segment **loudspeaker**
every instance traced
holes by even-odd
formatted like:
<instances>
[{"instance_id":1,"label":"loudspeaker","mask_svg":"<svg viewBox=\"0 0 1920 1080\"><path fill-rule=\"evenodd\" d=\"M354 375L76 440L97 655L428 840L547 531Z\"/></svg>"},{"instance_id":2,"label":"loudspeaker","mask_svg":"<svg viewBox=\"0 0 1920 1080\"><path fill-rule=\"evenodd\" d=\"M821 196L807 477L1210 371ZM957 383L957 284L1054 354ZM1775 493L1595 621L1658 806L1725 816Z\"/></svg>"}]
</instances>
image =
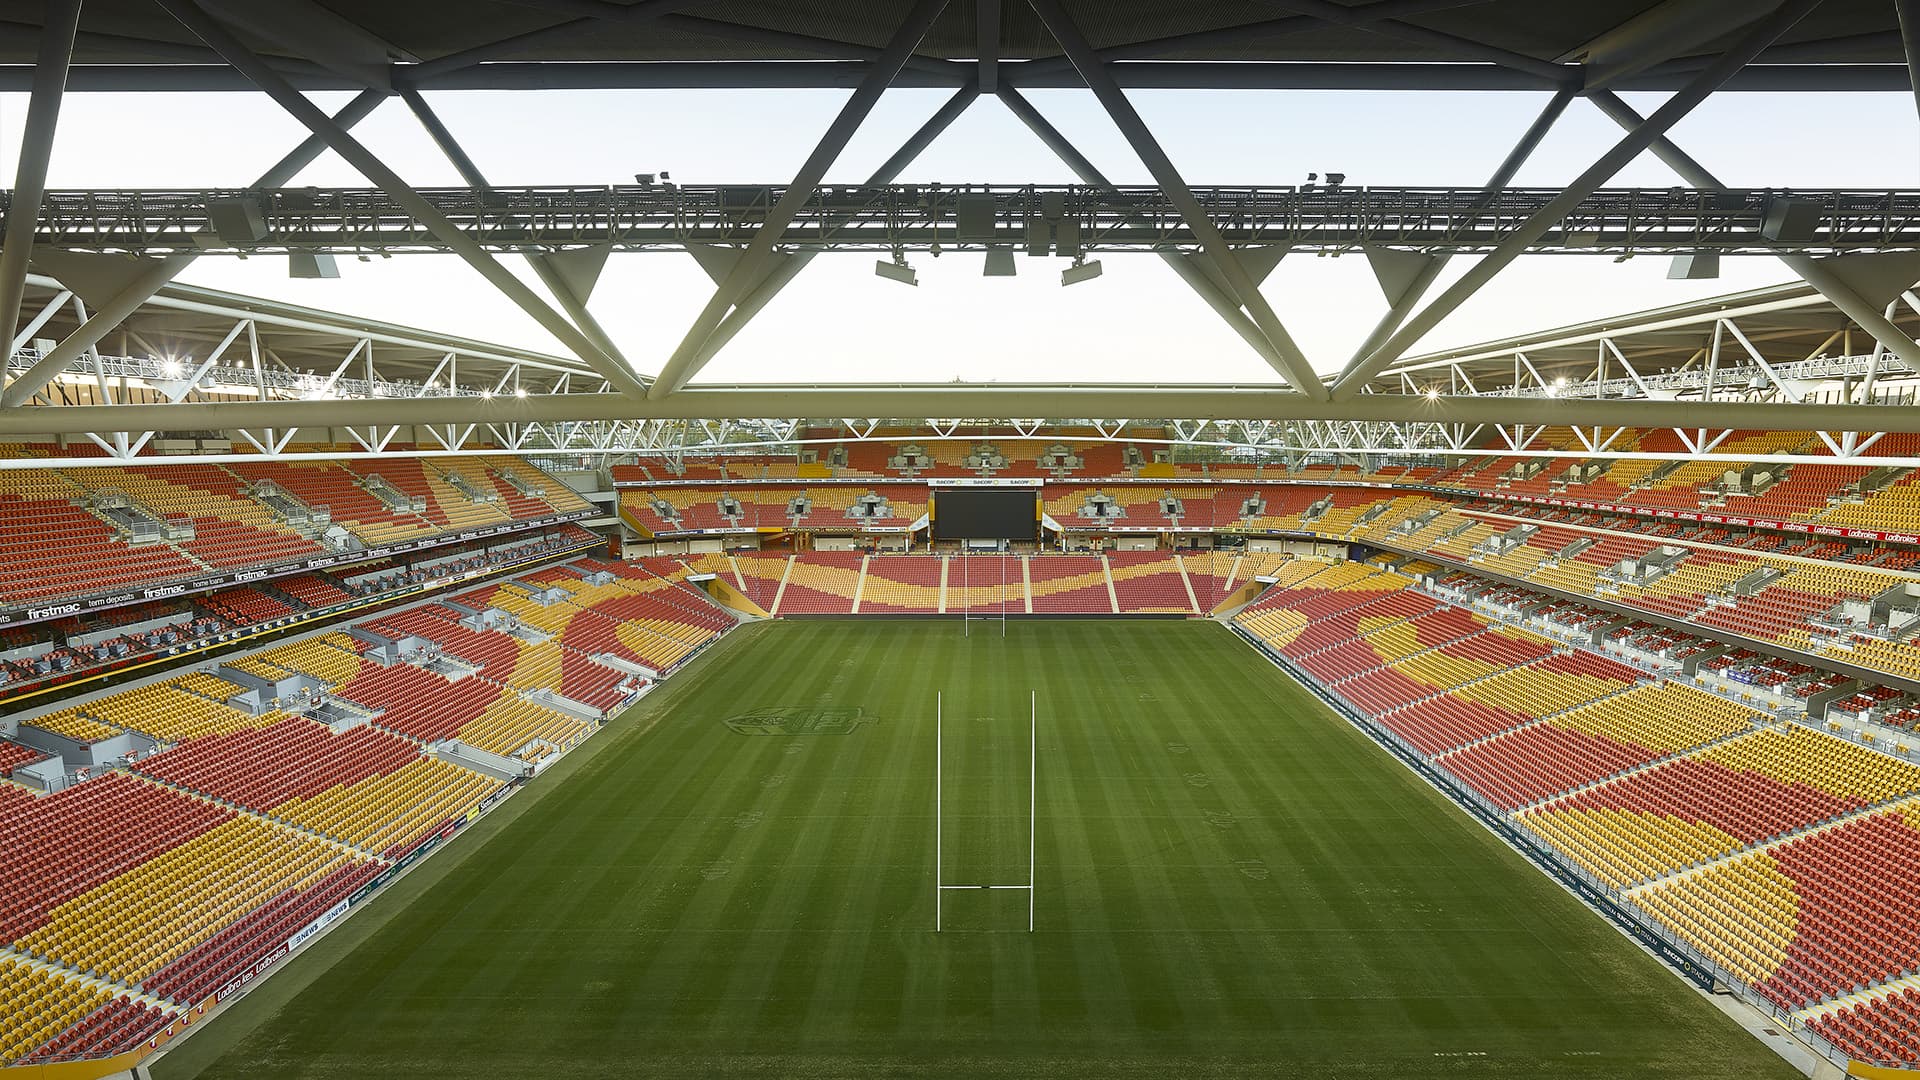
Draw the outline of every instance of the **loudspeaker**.
<instances>
[{"instance_id":1,"label":"loudspeaker","mask_svg":"<svg viewBox=\"0 0 1920 1080\"><path fill-rule=\"evenodd\" d=\"M1762 238L1772 241L1790 243L1805 243L1813 239L1821 219L1820 205L1812 202L1785 198L1777 198L1770 201L1764 214L1760 230Z\"/></svg>"},{"instance_id":2,"label":"loudspeaker","mask_svg":"<svg viewBox=\"0 0 1920 1080\"><path fill-rule=\"evenodd\" d=\"M289 276L298 279L337 279L340 275L334 258L331 254L299 252L290 252L289 257Z\"/></svg>"},{"instance_id":3,"label":"loudspeaker","mask_svg":"<svg viewBox=\"0 0 1920 1080\"><path fill-rule=\"evenodd\" d=\"M955 222L956 238L963 241L989 240L994 239L996 205L994 197L989 194L962 194L957 197Z\"/></svg>"},{"instance_id":4,"label":"loudspeaker","mask_svg":"<svg viewBox=\"0 0 1920 1080\"><path fill-rule=\"evenodd\" d=\"M1079 222L1069 219L1058 222L1055 226L1055 251L1057 255L1077 258L1081 253Z\"/></svg>"},{"instance_id":5,"label":"loudspeaker","mask_svg":"<svg viewBox=\"0 0 1920 1080\"><path fill-rule=\"evenodd\" d=\"M266 237L268 232L263 208L257 199L250 197L213 198L208 204L209 218L219 239L228 244L245 244L258 243Z\"/></svg>"},{"instance_id":6,"label":"loudspeaker","mask_svg":"<svg viewBox=\"0 0 1920 1080\"><path fill-rule=\"evenodd\" d=\"M1673 256L1667 275L1668 280L1702 280L1717 279L1720 275L1720 256L1716 253L1696 253L1692 254Z\"/></svg>"},{"instance_id":7,"label":"loudspeaker","mask_svg":"<svg viewBox=\"0 0 1920 1080\"><path fill-rule=\"evenodd\" d=\"M1024 252L1030 256L1043 256L1048 254L1051 246L1051 239L1049 226L1044 220L1030 219L1025 223L1024 238Z\"/></svg>"}]
</instances>

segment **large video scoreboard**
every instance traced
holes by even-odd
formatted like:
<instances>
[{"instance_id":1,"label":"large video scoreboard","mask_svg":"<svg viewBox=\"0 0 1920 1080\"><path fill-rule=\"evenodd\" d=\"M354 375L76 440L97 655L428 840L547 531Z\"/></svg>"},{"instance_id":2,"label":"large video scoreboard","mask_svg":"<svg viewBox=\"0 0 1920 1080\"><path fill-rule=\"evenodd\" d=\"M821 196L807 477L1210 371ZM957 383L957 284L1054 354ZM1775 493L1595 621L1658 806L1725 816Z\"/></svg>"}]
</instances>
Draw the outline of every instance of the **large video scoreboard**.
<instances>
[{"instance_id":1,"label":"large video scoreboard","mask_svg":"<svg viewBox=\"0 0 1920 1080\"><path fill-rule=\"evenodd\" d=\"M1038 488L941 487L933 490L932 526L935 537L942 539L974 539L1033 540L1038 534Z\"/></svg>"}]
</instances>

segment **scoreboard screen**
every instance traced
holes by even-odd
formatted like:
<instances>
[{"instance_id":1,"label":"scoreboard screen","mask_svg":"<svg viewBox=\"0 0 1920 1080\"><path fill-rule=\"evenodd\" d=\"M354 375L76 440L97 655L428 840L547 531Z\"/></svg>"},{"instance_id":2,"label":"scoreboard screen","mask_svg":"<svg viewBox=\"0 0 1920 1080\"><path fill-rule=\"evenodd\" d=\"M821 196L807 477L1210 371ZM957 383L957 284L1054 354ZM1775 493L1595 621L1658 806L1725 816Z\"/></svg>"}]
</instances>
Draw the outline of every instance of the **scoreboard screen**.
<instances>
[{"instance_id":1,"label":"scoreboard screen","mask_svg":"<svg viewBox=\"0 0 1920 1080\"><path fill-rule=\"evenodd\" d=\"M933 491L933 531L939 539L988 539L1033 540L1038 534L1038 490L1033 488L938 488Z\"/></svg>"}]
</instances>

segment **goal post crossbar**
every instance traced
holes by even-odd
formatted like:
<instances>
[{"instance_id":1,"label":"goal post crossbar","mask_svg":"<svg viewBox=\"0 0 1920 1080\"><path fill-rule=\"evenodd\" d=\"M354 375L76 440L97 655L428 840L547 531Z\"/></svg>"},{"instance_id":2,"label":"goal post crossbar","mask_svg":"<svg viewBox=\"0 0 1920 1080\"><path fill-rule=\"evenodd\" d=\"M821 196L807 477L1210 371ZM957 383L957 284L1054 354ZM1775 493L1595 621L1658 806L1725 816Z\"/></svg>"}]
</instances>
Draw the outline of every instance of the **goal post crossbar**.
<instances>
[{"instance_id":1,"label":"goal post crossbar","mask_svg":"<svg viewBox=\"0 0 1920 1080\"><path fill-rule=\"evenodd\" d=\"M1037 691L1030 691L1028 881L1023 884L947 884L943 878L943 782L944 778L943 693L936 691L936 796L935 923L935 933L942 931L942 894L947 891L1026 891L1028 895L1029 934L1034 932L1036 867L1037 797Z\"/></svg>"},{"instance_id":2,"label":"goal post crossbar","mask_svg":"<svg viewBox=\"0 0 1920 1080\"><path fill-rule=\"evenodd\" d=\"M991 621L996 617L992 614L973 615L971 609L972 591L970 571L970 549L963 547L961 554L963 573L963 603L962 608L963 636L970 637L970 624L974 621ZM1009 584L1006 552L998 552L997 557L1001 567L1001 579L998 597L1000 630L1002 639L1007 635L1007 589Z\"/></svg>"}]
</instances>

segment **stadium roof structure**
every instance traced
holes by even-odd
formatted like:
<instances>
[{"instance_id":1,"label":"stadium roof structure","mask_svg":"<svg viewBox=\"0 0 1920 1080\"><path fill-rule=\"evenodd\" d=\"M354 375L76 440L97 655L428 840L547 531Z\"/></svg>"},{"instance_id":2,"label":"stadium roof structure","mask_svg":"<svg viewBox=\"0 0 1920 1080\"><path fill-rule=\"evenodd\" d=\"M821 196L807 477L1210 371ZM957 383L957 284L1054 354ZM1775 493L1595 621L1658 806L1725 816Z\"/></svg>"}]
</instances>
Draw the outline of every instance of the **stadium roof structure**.
<instances>
[{"instance_id":1,"label":"stadium roof structure","mask_svg":"<svg viewBox=\"0 0 1920 1080\"><path fill-rule=\"evenodd\" d=\"M526 89L660 87L853 87L895 34L910 5L902 0L410 0L286 0L272 4L205 0L199 6L231 24L238 38L301 89ZM1674 90L1732 43L1743 25L1777 5L1609 0L1553 5L1521 0L1389 0L1345 5L1326 0L1065 0L1059 7L1125 86L1454 90L1559 88L1608 83L1620 90ZM930 19L893 85L957 88L978 77L1025 88L1084 86L1044 19L1022 0L952 0ZM224 56L149 0L89 0L75 47L72 87L82 90L254 89ZM1908 89L1894 5L1863 0L1830 0L1778 35L1728 90ZM41 4L12 0L1 8L15 33L0 44L12 90L28 86Z\"/></svg>"},{"instance_id":2,"label":"stadium roof structure","mask_svg":"<svg viewBox=\"0 0 1920 1080\"><path fill-rule=\"evenodd\" d=\"M113 457L138 458L157 431L233 431L260 456L281 457L305 428L342 429L369 454L379 454L399 426L421 425L425 452L457 452L476 439L530 453L690 454L794 447L822 426L841 438L967 439L989 424L1002 434L1040 434L1065 428L1098 437L1301 454L1564 454L1528 445L1569 406L1606 411L1609 421L1598 430L1575 425L1574 436L1599 455L1622 428L1646 427L1648 408L1697 412L1702 402L1738 427L1761 427L1784 406L1825 422L1858 416L1857 400L1883 401L1894 430L1913 430L1920 419L1920 372L1864 337L1847 316L1805 284L1780 285L1409 357L1377 376L1355 403L1361 419L1334 421L1285 414L1302 400L1274 385L987 384L956 391L927 385L737 384L690 389L657 402L634 402L606 391L597 373L577 359L211 289L169 283L121 322L111 340L46 389L47 403L0 413L0 437L84 435ZM53 341L84 325L86 300L52 277L29 275L23 340ZM1878 432L1827 425L1820 429L1833 456L1873 465ZM1731 428L1675 427L1683 443L1709 458ZM1920 331L1920 296L1905 290L1889 316L1907 332ZM37 348L18 350L16 368L33 363ZM749 410L712 417L717 401Z\"/></svg>"},{"instance_id":3,"label":"stadium roof structure","mask_svg":"<svg viewBox=\"0 0 1920 1080\"><path fill-rule=\"evenodd\" d=\"M1909 287L1920 278L1920 191L1728 190L1667 134L1714 92L1910 90L1920 51L1893 5L1871 0L1603 0L1571 6L1516 0L1259 0L1109 3L1104 0L487 0L385 4L354 0L60 0L13 3L0 44L0 86L33 94L0 257L0 320L53 310L15 343L0 401L0 434L83 433L122 454L152 431L270 429L266 449L296 428L500 425L550 436L555 424L606 430L752 417L1044 417L1252 424L1321 444L1346 431L1404 452L1462 447L1476 425L1667 426L1699 432L1759 427L1836 432L1835 452L1855 452L1877 432L1920 429L1909 379L1920 366ZM912 251L938 234L958 245L1070 256L1139 251L1161 259L1273 368L1278 383L1258 386L711 386L698 373L812 258L835 250ZM430 349L376 344L342 359L274 347L254 373L252 393L175 385L153 402L117 396L99 345L155 303L182 317L191 295L168 284L197 258L269 251L314 257L338 251L457 254L564 345L568 359L459 348L435 335L385 328ZM761 185L687 189L640 175L632 188L493 188L426 100L439 90L676 87L840 87L851 91L796 176ZM1126 96L1135 87L1544 91L1545 107L1480 188L1200 187L1185 179ZM311 133L263 175L196 192L45 192L46 163L65 90L250 90L265 93ZM1634 318L1635 342L1610 327L1575 328L1414 359L1411 346L1522 253L1659 253L1703 261L1732 252L1779 258L1802 285ZM1260 282L1288 250L1360 251L1371 261L1391 308L1343 365L1309 360L1260 291ZM716 289L672 355L659 364L628 359L587 308L611 252L693 251ZM1071 187L895 184L899 173L980 95L994 95L1079 176ZM1066 86L1090 90L1154 179L1150 187L1116 187L1026 101L1022 90ZM887 89L949 87L952 95L863 185L823 185L825 172ZM418 190L352 135L352 127L390 98L401 100L464 177L465 188ZM1513 189L1514 173L1576 99L1602 110L1623 134L1563 189ZM366 177L372 189L287 188L298 171L329 149ZM1651 151L1689 185L1659 191L1604 188L1623 165ZM323 380L292 395L266 387L268 368ZM321 88L359 91L331 116L303 96ZM1644 117L1618 95L1638 89L1671 95ZM521 283L502 258L526 258L548 295ZM449 378L429 350L443 346L466 367ZM494 371L516 373L515 394L479 382ZM1430 298L1455 254L1473 263ZM383 375L416 388L389 396Z\"/></svg>"}]
</instances>

